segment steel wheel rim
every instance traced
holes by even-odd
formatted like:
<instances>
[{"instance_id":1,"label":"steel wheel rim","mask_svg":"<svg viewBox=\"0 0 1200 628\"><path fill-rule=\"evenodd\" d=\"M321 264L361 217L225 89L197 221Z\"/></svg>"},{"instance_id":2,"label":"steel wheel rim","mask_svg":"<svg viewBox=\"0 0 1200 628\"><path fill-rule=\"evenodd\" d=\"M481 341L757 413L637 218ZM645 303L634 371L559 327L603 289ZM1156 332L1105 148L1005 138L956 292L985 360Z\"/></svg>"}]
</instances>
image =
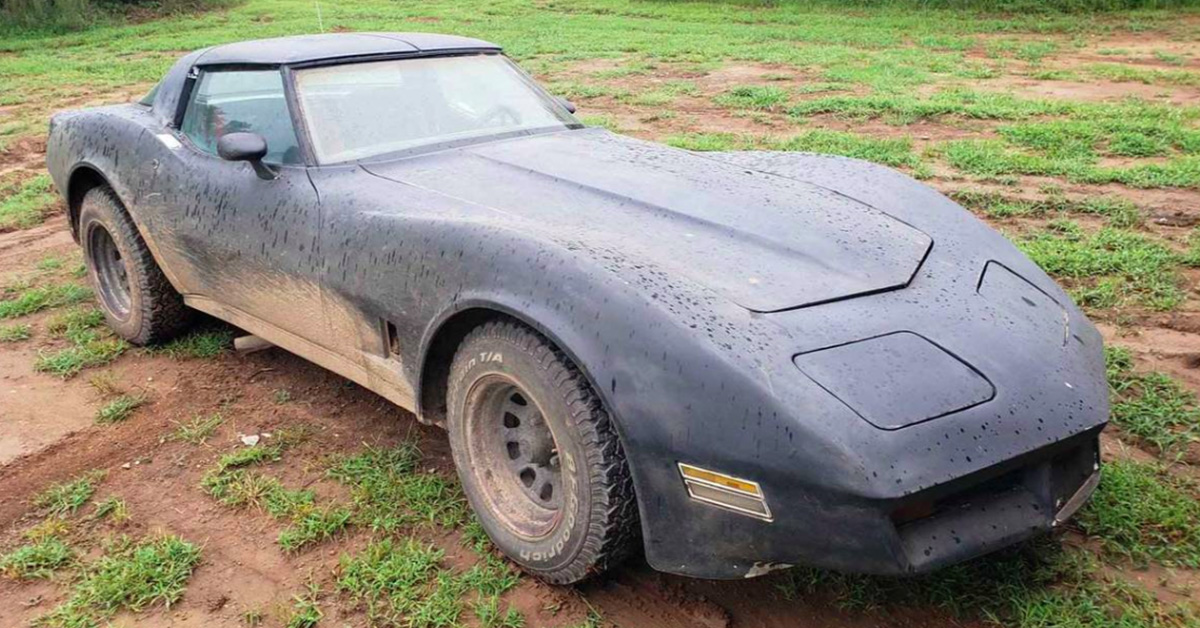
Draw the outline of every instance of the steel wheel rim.
<instances>
[{"instance_id":1,"label":"steel wheel rim","mask_svg":"<svg viewBox=\"0 0 1200 628\"><path fill-rule=\"evenodd\" d=\"M504 375L492 374L479 379L467 394L466 423L467 447L469 451L469 471L480 486L489 511L517 536L527 539L539 539L550 533L561 516L563 495L563 479L557 444L542 409L523 387Z\"/></svg>"},{"instance_id":2,"label":"steel wheel rim","mask_svg":"<svg viewBox=\"0 0 1200 628\"><path fill-rule=\"evenodd\" d=\"M103 305L112 315L121 320L127 319L131 311L132 294L127 267L119 249L108 230L98 224L91 227L88 236L88 249L90 265L94 274L98 295Z\"/></svg>"}]
</instances>

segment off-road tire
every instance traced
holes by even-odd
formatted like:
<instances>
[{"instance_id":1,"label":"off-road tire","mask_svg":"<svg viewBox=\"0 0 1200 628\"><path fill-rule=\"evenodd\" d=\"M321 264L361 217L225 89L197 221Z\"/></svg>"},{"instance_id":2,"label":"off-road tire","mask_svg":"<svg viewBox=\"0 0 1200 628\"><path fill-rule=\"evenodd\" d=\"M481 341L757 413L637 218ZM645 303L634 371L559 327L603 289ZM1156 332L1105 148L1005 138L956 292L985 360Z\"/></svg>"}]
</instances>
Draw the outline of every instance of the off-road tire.
<instances>
[{"instance_id":1,"label":"off-road tire","mask_svg":"<svg viewBox=\"0 0 1200 628\"><path fill-rule=\"evenodd\" d=\"M497 547L526 571L552 584L570 584L601 573L620 562L639 544L638 510L629 469L611 417L581 372L564 353L543 336L517 322L492 321L475 328L461 343L452 362L448 385L448 432L454 459L466 495L483 527ZM552 434L561 480L560 505L541 536L522 535L506 522L513 514L496 512L494 494L497 478L510 471L504 464L488 465L476 452L488 435L480 430L507 419L481 417L477 400L483 389L505 379L512 382L526 394Z\"/></svg>"},{"instance_id":2,"label":"off-road tire","mask_svg":"<svg viewBox=\"0 0 1200 628\"><path fill-rule=\"evenodd\" d=\"M136 345L145 345L166 341L176 336L187 328L192 319L192 311L184 305L183 299L166 278L116 194L107 186L97 186L86 193L81 204L78 229L89 279L108 324L117 335ZM103 262L98 261L107 245L100 231L106 233L119 256L116 260L124 269L124 306L114 305L116 297L109 297L101 279Z\"/></svg>"}]
</instances>

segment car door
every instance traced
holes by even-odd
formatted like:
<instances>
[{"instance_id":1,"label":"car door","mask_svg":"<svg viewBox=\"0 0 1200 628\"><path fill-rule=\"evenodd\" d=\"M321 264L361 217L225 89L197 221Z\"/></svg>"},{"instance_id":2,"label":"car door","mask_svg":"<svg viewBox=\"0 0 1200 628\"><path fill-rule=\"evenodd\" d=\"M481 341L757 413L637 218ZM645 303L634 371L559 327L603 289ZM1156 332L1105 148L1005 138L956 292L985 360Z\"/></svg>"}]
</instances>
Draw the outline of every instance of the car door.
<instances>
[{"instance_id":1,"label":"car door","mask_svg":"<svg viewBox=\"0 0 1200 628\"><path fill-rule=\"evenodd\" d=\"M154 207L144 213L157 223L151 226L165 266L193 306L212 312L216 303L222 317L239 323L248 317L324 345L319 277L322 265L319 246L320 204L305 168L287 102L280 68L230 69L201 69L193 80L179 129L158 135L142 162L154 173L144 185L140 203ZM217 155L217 143L222 135L235 132L257 133L267 140L268 152L263 161L276 173L275 178L261 178L249 163L225 161Z\"/></svg>"}]
</instances>

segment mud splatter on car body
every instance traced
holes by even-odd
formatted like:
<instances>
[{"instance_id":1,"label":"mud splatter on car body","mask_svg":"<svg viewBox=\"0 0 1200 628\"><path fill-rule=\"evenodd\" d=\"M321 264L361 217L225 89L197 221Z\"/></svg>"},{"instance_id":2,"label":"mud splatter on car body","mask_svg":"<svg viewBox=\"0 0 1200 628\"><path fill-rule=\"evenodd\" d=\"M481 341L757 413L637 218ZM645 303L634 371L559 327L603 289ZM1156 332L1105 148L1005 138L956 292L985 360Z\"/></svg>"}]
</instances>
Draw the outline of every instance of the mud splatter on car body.
<instances>
[{"instance_id":1,"label":"mud splatter on car body","mask_svg":"<svg viewBox=\"0 0 1200 628\"><path fill-rule=\"evenodd\" d=\"M383 158L319 165L301 127L302 163L282 166L266 181L246 162L229 162L195 149L179 131L187 96L203 72L231 66L281 70L294 114L293 71L303 67L432 56L501 54L498 47L478 40L419 34L314 36L233 44L197 51L178 61L147 102L58 114L51 123L47 167L74 214L87 188L108 183L120 197L167 276L191 306L223 318L414 410L425 422L442 422L447 360L464 332L489 316L510 316L538 329L571 356L616 418L637 491L647 559L658 570L700 577L737 578L771 571L764 564L807 564L854 572L893 574L921 572L983 554L1049 529L1085 498L1098 472L1097 438L1109 414L1101 337L1064 291L1000 235L941 194L895 171L857 160L803 154L691 153L577 125L423 147ZM692 498L679 474L679 462L757 482L771 517L751 517Z\"/></svg>"}]
</instances>

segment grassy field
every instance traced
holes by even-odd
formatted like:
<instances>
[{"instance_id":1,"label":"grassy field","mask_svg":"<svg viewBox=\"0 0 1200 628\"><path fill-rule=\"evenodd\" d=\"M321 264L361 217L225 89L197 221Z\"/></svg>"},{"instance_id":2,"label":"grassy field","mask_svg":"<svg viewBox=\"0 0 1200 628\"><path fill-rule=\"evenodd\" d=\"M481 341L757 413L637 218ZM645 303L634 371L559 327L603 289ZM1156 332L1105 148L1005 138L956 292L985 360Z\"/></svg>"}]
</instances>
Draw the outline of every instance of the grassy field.
<instances>
[{"instance_id":1,"label":"grassy field","mask_svg":"<svg viewBox=\"0 0 1200 628\"><path fill-rule=\"evenodd\" d=\"M857 157L901 169L949 195L1005 234L1068 289L1106 334L1114 414L1104 445L1107 472L1096 498L1062 534L916 580L859 578L800 568L766 581L754 594L781 606L815 598L836 606L844 616L886 623L931 612L930 625L993 624L1024 627L1200 627L1200 373L1200 12L1182 8L1122 10L1097 14L1044 11L987 12L902 3L694 2L619 0L523 0L324 3L250 0L225 9L132 23L110 18L87 30L54 34L11 30L0 41L0 232L26 233L62 213L43 168L45 121L54 110L121 101L140 96L186 50L244 38L343 30L440 31L495 40L553 91L575 101L586 123L692 150L811 151ZM310 444L318 435L278 430L269 445L231 449L239 411L267 414L298 405L289 388L277 388L251 411L235 404L227 391L187 411L160 438L195 469L186 490L228 512L260 518L273 532L264 542L287 561L305 561L327 545L339 550L279 608L245 607L242 624L324 625L330 612L375 625L556 625L512 602L531 585L492 556L449 474L429 472L414 440L328 451ZM214 549L173 533L125 535L131 510L102 473L86 473L47 486L5 542L0 536L0 573L18 584L49 579L59 585L59 604L45 614L44 625L89 625L185 599L189 575ZM154 350L132 350L104 330L76 259L52 254L0 277L0 351L36 346L33 368L68 385L87 378L103 400L94 411L97 430L121 430L159 407L143 390L104 380L149 360L236 366L228 356L229 330L211 328ZM584 588L585 625L621 622L599 592Z\"/></svg>"}]
</instances>

